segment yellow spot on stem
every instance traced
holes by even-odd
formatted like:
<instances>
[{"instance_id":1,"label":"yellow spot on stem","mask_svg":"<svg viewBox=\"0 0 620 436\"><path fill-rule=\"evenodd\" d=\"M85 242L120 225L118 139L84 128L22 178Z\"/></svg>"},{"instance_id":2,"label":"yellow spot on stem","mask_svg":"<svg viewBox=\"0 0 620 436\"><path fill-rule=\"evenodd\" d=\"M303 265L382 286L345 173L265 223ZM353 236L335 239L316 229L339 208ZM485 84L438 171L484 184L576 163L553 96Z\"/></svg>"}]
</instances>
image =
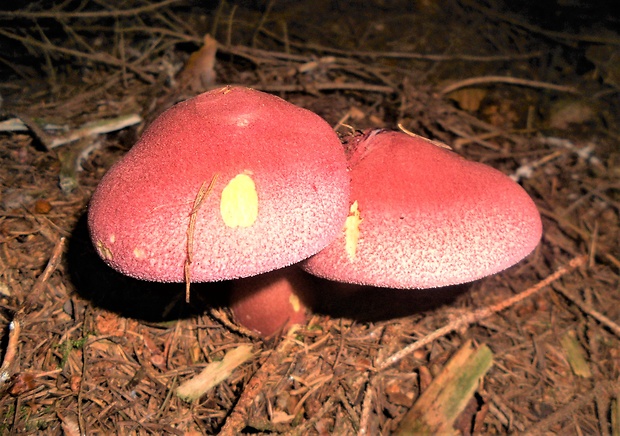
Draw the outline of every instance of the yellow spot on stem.
<instances>
[{"instance_id":1,"label":"yellow spot on stem","mask_svg":"<svg viewBox=\"0 0 620 436\"><path fill-rule=\"evenodd\" d=\"M345 236L345 249L350 261L355 260L359 236L359 226L362 221L358 207L357 199L350 207L350 214L346 219L344 228Z\"/></svg>"},{"instance_id":2,"label":"yellow spot on stem","mask_svg":"<svg viewBox=\"0 0 620 436\"><path fill-rule=\"evenodd\" d=\"M223 190L220 205L220 212L225 224L229 227L249 227L253 225L257 218L258 212L258 198L254 181L248 174L237 174L227 185Z\"/></svg>"},{"instance_id":3,"label":"yellow spot on stem","mask_svg":"<svg viewBox=\"0 0 620 436\"><path fill-rule=\"evenodd\" d=\"M289 296L289 302L295 313L299 312L301 309L301 303L299 299L296 295L293 294Z\"/></svg>"}]
</instances>

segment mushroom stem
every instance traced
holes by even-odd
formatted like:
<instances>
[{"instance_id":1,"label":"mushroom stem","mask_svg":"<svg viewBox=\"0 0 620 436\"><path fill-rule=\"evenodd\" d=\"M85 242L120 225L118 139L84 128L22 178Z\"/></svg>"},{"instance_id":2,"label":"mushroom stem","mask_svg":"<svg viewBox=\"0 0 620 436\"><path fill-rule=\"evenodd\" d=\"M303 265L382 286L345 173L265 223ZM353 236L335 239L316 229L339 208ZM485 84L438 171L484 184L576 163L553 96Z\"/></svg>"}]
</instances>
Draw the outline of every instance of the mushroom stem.
<instances>
[{"instance_id":1,"label":"mushroom stem","mask_svg":"<svg viewBox=\"0 0 620 436\"><path fill-rule=\"evenodd\" d=\"M310 276L295 265L251 277L235 280L232 288L230 306L237 321L248 329L258 332L263 339L269 337L296 324L304 324L310 305L314 285Z\"/></svg>"}]
</instances>

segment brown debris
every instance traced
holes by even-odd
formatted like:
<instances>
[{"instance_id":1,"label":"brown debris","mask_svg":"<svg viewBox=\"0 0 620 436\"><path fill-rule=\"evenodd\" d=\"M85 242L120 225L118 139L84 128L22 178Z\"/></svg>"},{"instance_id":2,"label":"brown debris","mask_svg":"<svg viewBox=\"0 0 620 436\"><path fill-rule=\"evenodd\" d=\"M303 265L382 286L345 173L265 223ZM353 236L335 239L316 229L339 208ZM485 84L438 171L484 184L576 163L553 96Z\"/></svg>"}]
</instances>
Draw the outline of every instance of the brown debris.
<instances>
[{"instance_id":1,"label":"brown debris","mask_svg":"<svg viewBox=\"0 0 620 436\"><path fill-rule=\"evenodd\" d=\"M620 412L620 288L619 107L613 60L619 44L613 22L584 6L580 19L608 27L602 32L550 30L533 15L518 15L499 2L493 9L471 0L450 0L441 8L428 1L368 2L367 7L351 9L342 2L272 2L264 9L221 2L217 9L168 0L125 9L85 0L75 11L32 4L19 11L0 11L0 44L20 44L20 54L2 53L2 119L21 113L30 127L27 131L0 131L0 417L0 434L238 434L264 432L287 434L390 434L464 343L487 344L495 359L457 425L461 434L513 433L612 434ZM59 187L63 155L75 153L71 143L50 148L50 138L64 137L89 123L137 113L148 121L170 105L205 88L235 83L273 92L326 118L341 133L376 127L403 129L447 144L467 158L492 165L519 181L535 200L544 220L542 244L524 261L509 270L461 288L392 293L374 289L330 300L331 283L319 282L321 298L310 321L298 330L266 342L230 321L225 299L226 284L192 284L192 301L184 303L185 286L145 283L120 276L100 262L89 240L84 217L90 196L103 173L132 145L143 126L97 134L101 147L93 148L75 172L72 192ZM174 395L175 389L238 346L251 343L256 355L190 405ZM566 337L589 372L576 375L574 356L567 355ZM556 105L565 100L582 112L568 121Z\"/></svg>"}]
</instances>

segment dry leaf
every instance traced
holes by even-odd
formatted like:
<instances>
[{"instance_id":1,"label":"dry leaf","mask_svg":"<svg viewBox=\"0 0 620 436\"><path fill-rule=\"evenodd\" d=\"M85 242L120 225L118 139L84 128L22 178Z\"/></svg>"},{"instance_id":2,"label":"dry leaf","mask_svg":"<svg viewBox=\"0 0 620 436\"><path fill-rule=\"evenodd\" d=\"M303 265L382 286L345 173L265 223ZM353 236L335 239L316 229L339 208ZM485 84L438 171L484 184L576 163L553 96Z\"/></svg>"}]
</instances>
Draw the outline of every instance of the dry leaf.
<instances>
[{"instance_id":1,"label":"dry leaf","mask_svg":"<svg viewBox=\"0 0 620 436\"><path fill-rule=\"evenodd\" d=\"M440 373L418 399L402 420L395 434L401 435L410 434L459 434L453 427L459 415L469 403L481 380L491 367L493 363L493 354L485 344L475 349L471 341L467 341L451 358Z\"/></svg>"},{"instance_id":2,"label":"dry leaf","mask_svg":"<svg viewBox=\"0 0 620 436\"><path fill-rule=\"evenodd\" d=\"M215 83L216 77L216 73L214 67L216 61L217 41L208 34L204 36L202 47L191 55L186 64L179 74L178 79L181 87L194 92L201 92L205 90Z\"/></svg>"},{"instance_id":3,"label":"dry leaf","mask_svg":"<svg viewBox=\"0 0 620 436\"><path fill-rule=\"evenodd\" d=\"M480 107L482 101L486 96L488 92L486 89L480 88L462 88L449 93L447 96L458 104L461 109L471 112L476 112Z\"/></svg>"},{"instance_id":4,"label":"dry leaf","mask_svg":"<svg viewBox=\"0 0 620 436\"><path fill-rule=\"evenodd\" d=\"M578 340L574 331L568 331L561 339L561 344L567 359L575 375L585 378L591 378L592 374L587 361L586 352Z\"/></svg>"},{"instance_id":5,"label":"dry leaf","mask_svg":"<svg viewBox=\"0 0 620 436\"><path fill-rule=\"evenodd\" d=\"M232 371L252 357L252 345L241 345L234 349L227 352L221 361L213 362L207 365L201 373L181 384L176 392L177 396L186 401L192 401L198 399L210 390L226 379L231 375Z\"/></svg>"},{"instance_id":6,"label":"dry leaf","mask_svg":"<svg viewBox=\"0 0 620 436\"><path fill-rule=\"evenodd\" d=\"M75 415L72 412L67 415L61 415L59 412L57 415L61 421L61 425L63 432L64 436L80 436L81 434L78 422Z\"/></svg>"}]
</instances>

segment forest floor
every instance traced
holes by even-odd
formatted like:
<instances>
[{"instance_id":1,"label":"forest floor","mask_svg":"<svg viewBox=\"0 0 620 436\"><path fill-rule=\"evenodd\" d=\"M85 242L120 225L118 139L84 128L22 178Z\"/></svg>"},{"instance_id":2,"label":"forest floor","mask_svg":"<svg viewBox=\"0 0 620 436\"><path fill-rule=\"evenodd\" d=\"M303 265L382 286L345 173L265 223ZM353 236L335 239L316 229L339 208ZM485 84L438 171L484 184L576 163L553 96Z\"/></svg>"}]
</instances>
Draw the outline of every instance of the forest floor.
<instances>
[{"instance_id":1,"label":"forest floor","mask_svg":"<svg viewBox=\"0 0 620 436\"><path fill-rule=\"evenodd\" d=\"M461 349L490 349L493 361L450 424L458 434L620 434L620 39L617 16L602 14L589 2L558 4L542 12L543 5L527 2L520 12L498 2L472 0L368 2L311 1L225 2L206 10L191 1L133 2L132 8L88 0L51 8L32 2L28 8L0 10L1 109L0 154L0 434L40 434L392 434L416 413L419 398L450 368L451 358ZM236 326L227 304L228 283L192 285L192 299L185 303L185 285L149 283L124 277L104 264L92 246L85 220L89 199L105 171L129 149L149 122L170 105L206 90L236 83L266 91L318 113L339 132L376 127L407 130L448 144L463 157L490 165L517 179L539 207L544 229L541 243L527 258L508 270L463 286L426 290L363 289L341 296L324 281L316 281L320 297L306 325L264 341ZM242 345L250 346L251 356L225 372L224 380L192 402L178 397L177 387ZM432 426L440 423L423 413L418 418ZM535 18L553 15L553 23Z\"/></svg>"}]
</instances>

